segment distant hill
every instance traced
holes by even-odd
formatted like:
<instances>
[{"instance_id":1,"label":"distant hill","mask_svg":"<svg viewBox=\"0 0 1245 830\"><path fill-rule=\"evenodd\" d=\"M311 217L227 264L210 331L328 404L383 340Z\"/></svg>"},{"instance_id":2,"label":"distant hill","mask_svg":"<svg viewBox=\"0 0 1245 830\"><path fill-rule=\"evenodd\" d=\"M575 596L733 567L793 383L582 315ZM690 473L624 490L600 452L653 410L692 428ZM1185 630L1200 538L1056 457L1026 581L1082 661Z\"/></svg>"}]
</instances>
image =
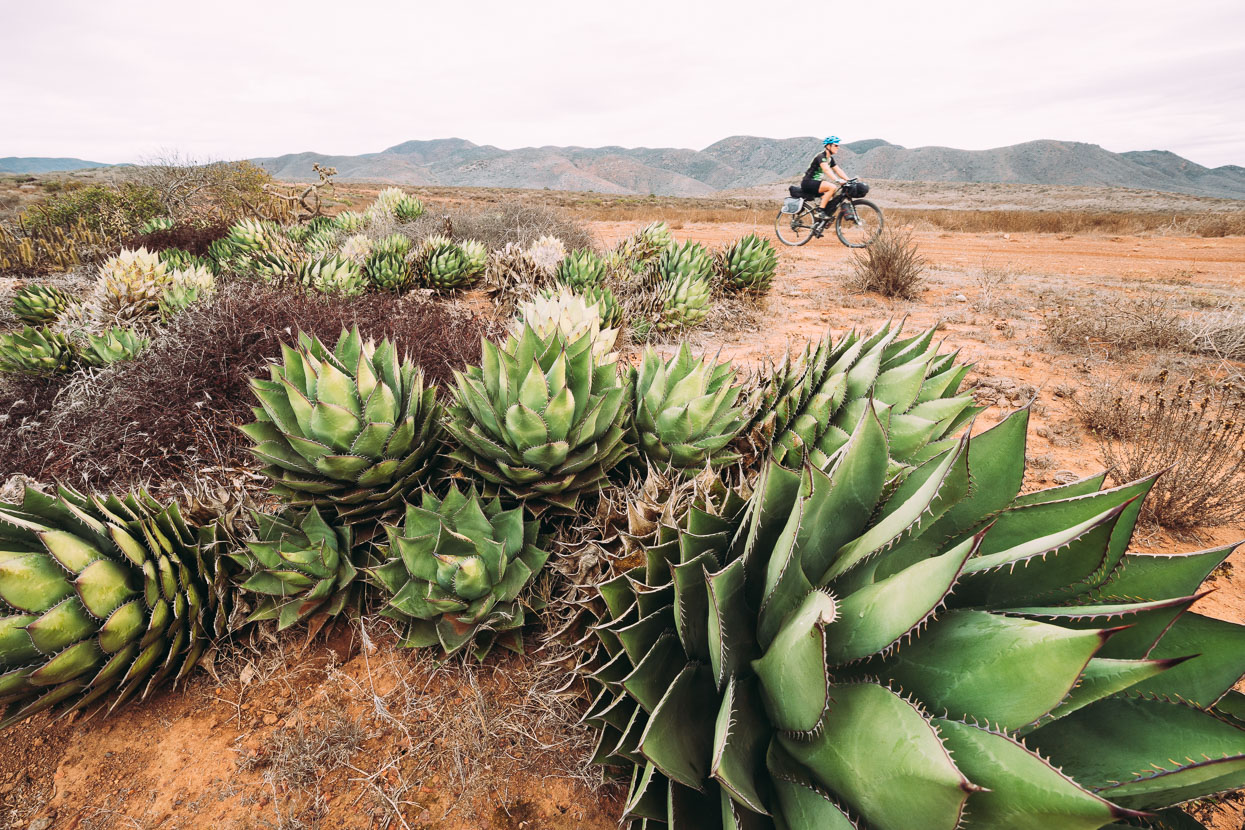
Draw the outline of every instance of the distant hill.
<instances>
[{"instance_id":1,"label":"distant hill","mask_svg":"<svg viewBox=\"0 0 1245 830\"><path fill-rule=\"evenodd\" d=\"M37 174L68 171L113 166L109 164L73 158L10 157L2 157L0 161L0 173L13 174Z\"/></svg>"},{"instance_id":2,"label":"distant hill","mask_svg":"<svg viewBox=\"0 0 1245 830\"><path fill-rule=\"evenodd\" d=\"M670 148L576 147L533 147L505 150L456 138L405 142L376 153L353 156L333 156L309 152L252 160L283 180L315 180L312 163L337 167L340 178L412 185L468 186L589 191L626 195L707 196L719 191L798 179L821 144L815 137L776 139L734 135L700 150ZM935 147L906 148L877 138L844 144L838 158L849 173L864 178L943 182L974 182L1104 186L1154 190L1220 198L1245 199L1245 168L1232 165L1209 169L1167 151L1110 152L1094 144L1045 140L980 151Z\"/></svg>"}]
</instances>

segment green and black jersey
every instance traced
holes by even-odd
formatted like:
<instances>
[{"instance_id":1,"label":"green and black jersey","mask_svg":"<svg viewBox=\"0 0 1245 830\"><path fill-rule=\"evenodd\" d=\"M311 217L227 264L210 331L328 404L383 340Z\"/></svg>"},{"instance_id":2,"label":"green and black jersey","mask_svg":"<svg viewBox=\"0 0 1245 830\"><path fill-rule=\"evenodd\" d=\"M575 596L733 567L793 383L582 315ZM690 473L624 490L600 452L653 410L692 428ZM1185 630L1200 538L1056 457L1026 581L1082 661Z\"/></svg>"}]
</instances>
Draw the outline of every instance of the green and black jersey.
<instances>
[{"instance_id":1,"label":"green and black jersey","mask_svg":"<svg viewBox=\"0 0 1245 830\"><path fill-rule=\"evenodd\" d=\"M821 169L821 164L825 163L832 168L837 166L836 160L833 156L827 157L824 151L815 156L805 174L804 178L819 181L827 178Z\"/></svg>"}]
</instances>

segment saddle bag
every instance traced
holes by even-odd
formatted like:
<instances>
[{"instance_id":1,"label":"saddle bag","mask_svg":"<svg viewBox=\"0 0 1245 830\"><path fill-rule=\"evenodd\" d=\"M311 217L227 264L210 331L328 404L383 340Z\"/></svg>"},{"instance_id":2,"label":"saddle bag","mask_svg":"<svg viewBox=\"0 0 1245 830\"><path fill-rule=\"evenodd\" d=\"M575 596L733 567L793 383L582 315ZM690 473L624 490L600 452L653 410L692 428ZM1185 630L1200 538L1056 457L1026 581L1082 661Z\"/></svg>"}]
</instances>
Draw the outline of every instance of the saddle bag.
<instances>
[{"instance_id":1,"label":"saddle bag","mask_svg":"<svg viewBox=\"0 0 1245 830\"><path fill-rule=\"evenodd\" d=\"M803 199L801 198L790 197L785 199L784 199L781 212L785 214L794 214L799 212L803 206Z\"/></svg>"}]
</instances>

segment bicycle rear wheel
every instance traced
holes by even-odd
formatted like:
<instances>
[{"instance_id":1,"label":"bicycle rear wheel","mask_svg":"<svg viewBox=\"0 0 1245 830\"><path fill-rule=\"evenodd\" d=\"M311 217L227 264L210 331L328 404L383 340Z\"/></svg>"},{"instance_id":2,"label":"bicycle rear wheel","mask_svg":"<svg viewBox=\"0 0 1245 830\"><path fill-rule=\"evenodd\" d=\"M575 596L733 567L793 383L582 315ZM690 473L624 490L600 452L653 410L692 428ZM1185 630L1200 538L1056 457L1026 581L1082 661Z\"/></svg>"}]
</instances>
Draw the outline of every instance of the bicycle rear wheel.
<instances>
[{"instance_id":1,"label":"bicycle rear wheel","mask_svg":"<svg viewBox=\"0 0 1245 830\"><path fill-rule=\"evenodd\" d=\"M800 211L794 214L779 212L775 220L775 231L778 238L783 244L790 246L798 246L806 244L813 236L813 228L814 222L811 210L806 204Z\"/></svg>"},{"instance_id":2,"label":"bicycle rear wheel","mask_svg":"<svg viewBox=\"0 0 1245 830\"><path fill-rule=\"evenodd\" d=\"M875 241L882 232L884 221L881 210L872 202L861 199L855 199L843 204L837 213L835 220L836 235L844 245L850 248L863 248Z\"/></svg>"}]
</instances>

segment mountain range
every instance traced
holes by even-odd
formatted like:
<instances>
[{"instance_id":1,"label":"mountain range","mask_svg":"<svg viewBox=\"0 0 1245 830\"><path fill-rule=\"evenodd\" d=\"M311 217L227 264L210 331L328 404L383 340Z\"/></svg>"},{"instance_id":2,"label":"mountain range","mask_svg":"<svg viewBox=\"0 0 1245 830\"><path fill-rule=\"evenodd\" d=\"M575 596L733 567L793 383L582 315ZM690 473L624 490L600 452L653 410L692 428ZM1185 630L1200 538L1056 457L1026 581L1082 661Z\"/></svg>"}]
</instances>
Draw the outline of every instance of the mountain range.
<instances>
[{"instance_id":1,"label":"mountain range","mask_svg":"<svg viewBox=\"0 0 1245 830\"><path fill-rule=\"evenodd\" d=\"M716 192L798 180L821 145L814 137L778 139L736 135L699 150L673 148L575 147L544 146L506 150L457 138L404 142L379 152L350 156L306 152L252 160L281 180L316 180L313 163L337 168L339 180L360 180L417 186L461 186L589 191L625 195L710 196ZM1116 153L1089 143L1043 140L979 151L937 147L906 148L878 138L844 144L837 158L848 174L863 178L940 182L986 182L1120 187L1245 200L1245 168L1235 165L1207 168L1165 150ZM82 167L99 165L78 160L0 158L0 172L50 172L52 163L73 162ZM24 160L32 163L28 170L17 169Z\"/></svg>"}]
</instances>

